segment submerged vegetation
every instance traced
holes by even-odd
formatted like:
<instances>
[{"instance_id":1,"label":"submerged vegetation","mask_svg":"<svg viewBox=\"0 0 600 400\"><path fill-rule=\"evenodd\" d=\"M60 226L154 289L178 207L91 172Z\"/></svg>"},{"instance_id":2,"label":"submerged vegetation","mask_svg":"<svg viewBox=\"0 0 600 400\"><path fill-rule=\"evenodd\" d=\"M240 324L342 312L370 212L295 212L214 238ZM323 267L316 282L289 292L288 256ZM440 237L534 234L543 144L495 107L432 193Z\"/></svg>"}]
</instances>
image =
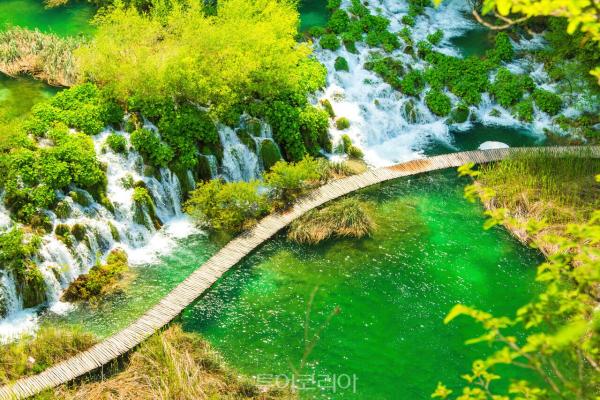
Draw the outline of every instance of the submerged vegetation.
<instances>
[{"instance_id":1,"label":"submerged vegetation","mask_svg":"<svg viewBox=\"0 0 600 400\"><path fill-rule=\"evenodd\" d=\"M310 211L300 218L292 222L288 231L287 238L299 243L316 244L322 241L332 238L361 238L370 235L376 227L374 220L367 205L359 200L354 198L349 198L338 201L321 209Z\"/></svg>"}]
</instances>

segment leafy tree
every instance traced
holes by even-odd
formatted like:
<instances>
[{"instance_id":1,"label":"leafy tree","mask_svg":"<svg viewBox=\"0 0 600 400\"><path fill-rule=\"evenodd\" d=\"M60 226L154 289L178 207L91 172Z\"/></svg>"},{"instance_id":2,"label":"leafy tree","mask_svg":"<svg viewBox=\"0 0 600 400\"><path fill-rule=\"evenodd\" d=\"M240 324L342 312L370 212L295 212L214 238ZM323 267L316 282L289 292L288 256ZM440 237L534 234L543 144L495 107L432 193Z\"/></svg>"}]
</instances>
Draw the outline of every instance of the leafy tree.
<instances>
[{"instance_id":1,"label":"leafy tree","mask_svg":"<svg viewBox=\"0 0 600 400\"><path fill-rule=\"evenodd\" d=\"M266 186L270 189L269 196L271 201L275 209L284 209L290 207L297 198L305 194L319 182L322 177L320 163L308 155L300 161L295 163L288 163L281 161L272 166L271 170L264 175L264 179Z\"/></svg>"},{"instance_id":2,"label":"leafy tree","mask_svg":"<svg viewBox=\"0 0 600 400\"><path fill-rule=\"evenodd\" d=\"M441 91L437 89L432 89L426 94L425 99L426 104L431 111L435 114L439 116L446 116L450 113L451 109L451 101L449 97Z\"/></svg>"},{"instance_id":3,"label":"leafy tree","mask_svg":"<svg viewBox=\"0 0 600 400\"><path fill-rule=\"evenodd\" d=\"M215 230L221 230L231 233L237 233L254 225L258 219L266 213L267 209L266 197L258 192L259 181L245 182L225 182L215 179L201 184L195 190L190 193L190 197L185 206L185 210L201 224Z\"/></svg>"},{"instance_id":4,"label":"leafy tree","mask_svg":"<svg viewBox=\"0 0 600 400\"><path fill-rule=\"evenodd\" d=\"M596 291L600 276L600 210L595 210L588 222L568 225L563 234L546 235L545 240L555 244L559 250L549 256L545 262L538 267L536 278L543 286L543 291L531 302L520 308L514 317L497 317L489 313L463 305L456 305L446 317L445 324L460 316L467 316L480 324L484 331L482 335L467 342L495 344L499 348L487 358L475 361L471 372L463 376L467 383L459 397L454 397L451 390L441 383L433 394L433 398L482 399L545 399L550 398L575 399L596 399L600 378L598 363L600 314L597 307ZM543 381L543 385L523 379L510 383L506 394L497 389L494 382L503 378L497 373L497 367L505 364L521 367L534 372ZM531 235L536 235L544 226L544 221L531 221L520 223L510 216L504 208L488 212L489 218L484 227L490 228L498 224L517 226ZM476 185L466 188L465 195L472 200L479 198L485 201L496 195L492 189ZM472 164L459 169L463 175L477 176L479 172L471 170ZM523 337L517 337L509 332L519 327L527 334Z\"/></svg>"},{"instance_id":5,"label":"leafy tree","mask_svg":"<svg viewBox=\"0 0 600 400\"><path fill-rule=\"evenodd\" d=\"M97 30L92 41L75 52L84 77L109 89L118 99L127 100L134 96L152 101L171 97L181 103L187 102L208 107L211 113L221 119L255 99L269 100L291 94L302 97L324 84L324 71L314 66L318 61L308 58L311 52L310 43L296 43L298 13L292 1L260 0L227 0L218 2L216 13L205 7L204 2L180 0L169 7L153 7L145 13L119 3L96 16Z\"/></svg>"},{"instance_id":6,"label":"leafy tree","mask_svg":"<svg viewBox=\"0 0 600 400\"><path fill-rule=\"evenodd\" d=\"M112 150L117 153L122 153L126 151L127 145L127 141L124 136L121 135L113 132L107 137L106 141L106 145Z\"/></svg>"},{"instance_id":7,"label":"leafy tree","mask_svg":"<svg viewBox=\"0 0 600 400\"><path fill-rule=\"evenodd\" d=\"M562 100L559 95L539 88L534 91L532 96L534 100L536 105L543 111L551 115L555 115L561 110L562 106Z\"/></svg>"}]
</instances>

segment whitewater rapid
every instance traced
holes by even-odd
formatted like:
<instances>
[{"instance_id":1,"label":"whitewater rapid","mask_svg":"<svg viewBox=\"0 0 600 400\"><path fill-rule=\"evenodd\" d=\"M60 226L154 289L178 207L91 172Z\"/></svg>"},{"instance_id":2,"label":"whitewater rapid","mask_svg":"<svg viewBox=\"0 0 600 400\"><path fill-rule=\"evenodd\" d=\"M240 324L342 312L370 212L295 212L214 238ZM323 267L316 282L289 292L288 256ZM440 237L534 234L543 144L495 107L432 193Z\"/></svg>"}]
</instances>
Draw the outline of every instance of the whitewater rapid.
<instances>
[{"instance_id":1,"label":"whitewater rapid","mask_svg":"<svg viewBox=\"0 0 600 400\"><path fill-rule=\"evenodd\" d=\"M422 157L427 146L435 142L442 142L449 148L454 148L451 130L466 131L472 128L474 124L468 120L464 123L448 125L448 119L431 114L424 101L425 88L420 97L414 100L395 90L374 73L363 68L373 49L362 43L356 42L358 54L349 53L343 45L336 51L323 50L317 45L315 49L316 58L328 68L327 87L317 100L326 99L332 104L336 116L349 118L351 124L349 129L339 131L332 122L330 131L334 139L334 143L339 142L342 134L347 134L357 146L363 150L366 163L378 167ZM410 28L413 44L426 39L427 35L441 29L445 36L433 50L452 56L462 56L452 44L451 40L471 30L481 28L470 16L470 7L464 0L444 1L439 8L427 7L425 13L416 18L414 27ZM545 129L551 128L555 131L560 132L549 116L535 108L533 123L521 123L507 110L495 103L486 92L479 106L470 106L470 114L475 117L476 122L489 126L524 128L534 137L543 138ZM391 21L390 31L399 32L404 26L400 19L409 12L407 1L387 0L374 0L367 3L372 14L383 15ZM555 92L555 85L551 83L541 64L522 54L517 54L514 61L505 65L512 72L529 74L538 86ZM386 54L416 69L425 69L426 63L405 53L402 44L401 48ZM515 50L540 48L544 44L541 35L513 43ZM563 113L574 116L586 107L577 103L579 98L566 98L568 105ZM337 57L344 57L349 63L349 72L335 70L334 64ZM446 90L454 105L459 104L459 98ZM408 115L406 104L413 101L414 113ZM351 0L343 0L341 8L348 9L351 5ZM494 108L500 115L490 114Z\"/></svg>"}]
</instances>

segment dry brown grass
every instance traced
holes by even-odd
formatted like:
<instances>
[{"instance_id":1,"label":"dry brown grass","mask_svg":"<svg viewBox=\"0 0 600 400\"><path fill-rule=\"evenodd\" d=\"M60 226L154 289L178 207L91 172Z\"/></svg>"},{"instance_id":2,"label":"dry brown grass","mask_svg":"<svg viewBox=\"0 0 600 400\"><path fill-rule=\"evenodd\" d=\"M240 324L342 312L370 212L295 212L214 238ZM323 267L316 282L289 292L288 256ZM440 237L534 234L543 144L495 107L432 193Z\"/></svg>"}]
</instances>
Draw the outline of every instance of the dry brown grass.
<instances>
[{"instance_id":1,"label":"dry brown grass","mask_svg":"<svg viewBox=\"0 0 600 400\"><path fill-rule=\"evenodd\" d=\"M43 33L37 30L31 30L19 27L15 27L0 33L0 72L10 76L15 76L21 74L27 74L56 86L72 86L76 81L76 71L75 60L73 56L73 50L81 44L81 39L75 38L62 38L56 35Z\"/></svg>"},{"instance_id":2,"label":"dry brown grass","mask_svg":"<svg viewBox=\"0 0 600 400\"><path fill-rule=\"evenodd\" d=\"M232 399L255 399L259 400L280 399L295 399L291 392L259 387L247 378L236 374L225 365L220 357L205 340L198 335L183 332L179 326L174 325L163 332L155 335L145 342L133 353L122 371L107 379L89 382L73 387L64 386L55 390L53 394L45 393L38 398L45 399L85 400L91 399L116 400L153 400L168 399L177 400Z\"/></svg>"},{"instance_id":3,"label":"dry brown grass","mask_svg":"<svg viewBox=\"0 0 600 400\"><path fill-rule=\"evenodd\" d=\"M376 225L371 216L371 212L366 204L354 198L348 198L336 202L319 210L311 210L302 217L292 222L288 231L288 239L301 243L315 244L333 237L348 237L361 238L370 235L376 227Z\"/></svg>"}]
</instances>

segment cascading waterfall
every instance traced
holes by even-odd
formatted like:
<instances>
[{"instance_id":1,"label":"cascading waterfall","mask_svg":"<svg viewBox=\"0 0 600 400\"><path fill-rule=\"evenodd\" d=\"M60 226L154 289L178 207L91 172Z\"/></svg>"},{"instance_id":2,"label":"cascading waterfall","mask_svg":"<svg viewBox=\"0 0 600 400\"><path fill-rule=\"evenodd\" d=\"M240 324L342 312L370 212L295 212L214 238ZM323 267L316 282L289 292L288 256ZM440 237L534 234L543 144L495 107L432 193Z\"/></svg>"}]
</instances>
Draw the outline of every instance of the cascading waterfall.
<instances>
[{"instance_id":1,"label":"cascading waterfall","mask_svg":"<svg viewBox=\"0 0 600 400\"><path fill-rule=\"evenodd\" d=\"M240 139L234 130L229 127L221 125L218 130L219 137L223 148L222 173L223 178L228 181L238 181L242 180L247 181L259 179L261 170L258 156L245 145Z\"/></svg>"},{"instance_id":2,"label":"cascading waterfall","mask_svg":"<svg viewBox=\"0 0 600 400\"><path fill-rule=\"evenodd\" d=\"M335 51L324 50L317 46L315 51L317 58L329 69L327 86L321 98L329 100L337 116L348 118L351 123L348 129L339 132L332 123L331 132L335 142L339 142L342 134L348 134L353 142L363 150L366 162L377 167L404 161L422 156L423 149L433 141L442 142L452 148L452 137L447 119L434 116L425 105L423 93L418 99L412 99L393 89L378 76L362 67L371 53L376 50L357 42L358 55L348 52L343 46ZM464 35L467 31L478 28L478 24L469 17L470 9L466 1L447 1L437 8L427 7L425 13L417 17L411 34L413 43L426 39L427 35L441 29L444 33L444 39L433 49L447 55L460 56L459 52L452 45L450 39ZM529 124L517 121L509 111L496 104L486 93L480 105L470 108L470 114L483 124L510 127L524 127L536 137L543 137L545 128L551 128L555 131L561 131L552 121L550 117L536 108L533 122ZM407 1L387 0L368 1L368 6L372 14L382 15L390 20L390 31L398 32L404 27L400 19L409 12ZM541 65L526 57L520 57L505 66L513 72L529 74L538 86L551 91L556 90ZM401 48L388 55L415 69L424 69L424 61L412 57ZM516 50L538 48L544 44L540 35L513 44ZM574 104L579 99L570 98L564 113L568 115L578 114L586 105ZM334 64L337 57L344 57L349 65L349 72L335 70ZM452 129L466 131L474 125L468 120L463 123L451 125ZM461 101L451 93L446 92L454 106ZM348 9L351 5L350 0L343 0L341 8Z\"/></svg>"},{"instance_id":3,"label":"cascading waterfall","mask_svg":"<svg viewBox=\"0 0 600 400\"><path fill-rule=\"evenodd\" d=\"M112 205L110 210L98 202L86 191L73 187L69 193L59 193L58 197L63 209L62 213L48 211L48 216L52 224L52 233L42 236L42 244L35 261L45 281L47 305L50 312L63 313L69 311L74 305L60 301L63 290L80 275L88 272L91 267L104 260L112 249L121 248L127 252L130 264L134 266L157 261L157 256L171 250L179 239L199 231L182 211L182 190L178 176L166 168L146 172L142 157L131 148L125 153L116 153L105 144L107 137L115 131L107 129L93 138L98 160L106 166L107 187L106 194ZM273 141L270 126L254 119L254 131L245 138L252 141L245 143L237 136L249 128L249 117L245 116L235 129L223 126L218 128L223 154L221 166L215 155L200 155L207 159L212 178L221 177L228 181L258 179L263 170L262 162L257 154L263 141ZM6 272L0 270L0 318L0 340L8 340L24 331L34 330L37 325L38 307L24 310L22 301L18 296L13 277ZM142 218L136 218L136 205L132 196L137 185L146 188L155 205L155 214L161 225L160 230L154 225L148 209L141 207ZM68 245L53 232L59 225L84 227L85 236ZM11 224L9 213L4 207L0 197L0 229L7 229ZM190 170L183 175L188 187L195 187L194 176ZM159 133L157 127L145 120L143 127ZM124 131L118 131L126 140L130 143L130 134Z\"/></svg>"}]
</instances>

